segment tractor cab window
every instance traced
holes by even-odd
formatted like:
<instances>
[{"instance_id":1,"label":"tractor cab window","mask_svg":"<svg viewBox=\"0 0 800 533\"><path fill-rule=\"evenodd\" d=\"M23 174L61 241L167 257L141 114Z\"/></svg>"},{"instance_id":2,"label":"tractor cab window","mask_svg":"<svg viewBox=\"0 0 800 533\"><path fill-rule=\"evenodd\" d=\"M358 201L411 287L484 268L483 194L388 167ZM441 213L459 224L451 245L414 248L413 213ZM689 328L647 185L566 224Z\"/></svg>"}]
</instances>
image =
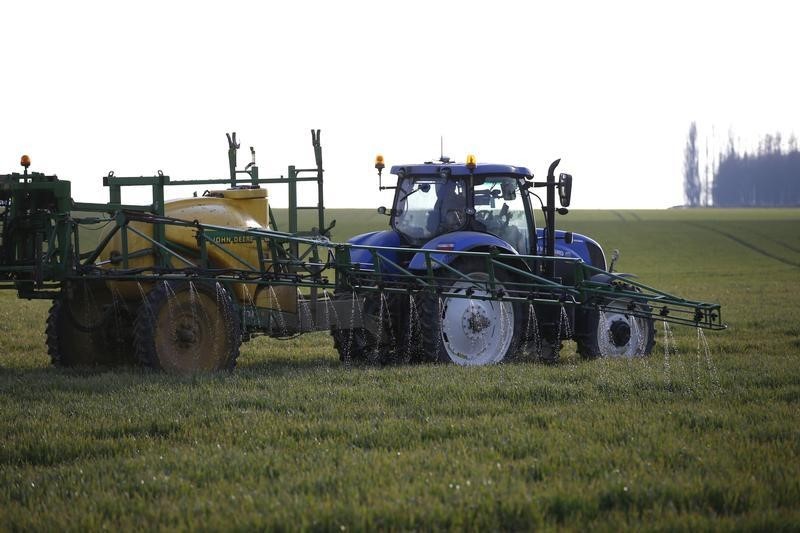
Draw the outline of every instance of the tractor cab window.
<instances>
[{"instance_id":1,"label":"tractor cab window","mask_svg":"<svg viewBox=\"0 0 800 533\"><path fill-rule=\"evenodd\" d=\"M395 229L414 245L420 245L438 235L462 229L467 223L466 213L467 203L465 180L429 176L425 177L415 176L400 180L394 210L393 224Z\"/></svg>"},{"instance_id":2,"label":"tractor cab window","mask_svg":"<svg viewBox=\"0 0 800 533\"><path fill-rule=\"evenodd\" d=\"M480 183L476 183L474 190L475 230L491 233L509 243L521 254L531 254L529 227L524 204L525 195L520 193L518 180L510 177L487 177Z\"/></svg>"}]
</instances>

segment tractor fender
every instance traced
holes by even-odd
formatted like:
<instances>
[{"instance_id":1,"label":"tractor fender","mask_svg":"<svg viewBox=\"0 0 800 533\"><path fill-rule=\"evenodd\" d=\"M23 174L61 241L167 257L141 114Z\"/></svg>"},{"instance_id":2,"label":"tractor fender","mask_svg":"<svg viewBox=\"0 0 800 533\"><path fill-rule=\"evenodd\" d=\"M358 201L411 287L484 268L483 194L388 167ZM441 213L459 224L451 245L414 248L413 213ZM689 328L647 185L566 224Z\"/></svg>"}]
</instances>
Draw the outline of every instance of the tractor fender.
<instances>
[{"instance_id":1,"label":"tractor fender","mask_svg":"<svg viewBox=\"0 0 800 533\"><path fill-rule=\"evenodd\" d=\"M565 236L566 232L562 230L556 230L555 256L560 257L579 258L585 263L600 269L606 269L606 260L602 249L596 241L587 236L573 232L572 243L565 243ZM544 254L544 231L541 227L537 229L538 254Z\"/></svg>"},{"instance_id":2,"label":"tractor fender","mask_svg":"<svg viewBox=\"0 0 800 533\"><path fill-rule=\"evenodd\" d=\"M399 234L392 230L381 230L357 235L346 241L350 244L378 247L391 247L398 248L402 246L402 242ZM374 269L373 260L373 256L368 249L352 248L350 252L351 264L358 264L360 268L370 270ZM379 252L388 260L397 263L398 261L398 252L394 250L383 250ZM385 267L389 271L393 270L389 265Z\"/></svg>"},{"instance_id":3,"label":"tractor fender","mask_svg":"<svg viewBox=\"0 0 800 533\"><path fill-rule=\"evenodd\" d=\"M519 255L517 251L507 242L491 234L471 231L459 231L438 236L427 242L421 249L426 250L469 251L477 249L494 247L501 253L506 253ZM412 270L425 270L427 267L424 253L418 252L413 257L408 268ZM459 256L455 254L434 254L430 257L449 265ZM433 269L439 268L439 264L433 262Z\"/></svg>"}]
</instances>

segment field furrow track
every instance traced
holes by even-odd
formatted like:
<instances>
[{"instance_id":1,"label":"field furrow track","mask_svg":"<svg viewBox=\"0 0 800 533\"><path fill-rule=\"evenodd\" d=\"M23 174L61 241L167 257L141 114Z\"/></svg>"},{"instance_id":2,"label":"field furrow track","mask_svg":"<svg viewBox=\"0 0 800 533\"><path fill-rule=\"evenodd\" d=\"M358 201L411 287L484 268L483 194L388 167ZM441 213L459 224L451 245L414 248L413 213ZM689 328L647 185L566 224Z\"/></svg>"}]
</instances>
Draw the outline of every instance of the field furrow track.
<instances>
[{"instance_id":1,"label":"field furrow track","mask_svg":"<svg viewBox=\"0 0 800 533\"><path fill-rule=\"evenodd\" d=\"M790 260L765 250L737 236L714 227L702 224L686 222L688 224L695 227L700 228L716 233L725 237L750 250L763 256L800 269L800 263Z\"/></svg>"},{"instance_id":2,"label":"field furrow track","mask_svg":"<svg viewBox=\"0 0 800 533\"><path fill-rule=\"evenodd\" d=\"M621 212L615 210L609 211L614 215L622 222L627 223L628 221L623 215Z\"/></svg>"},{"instance_id":3,"label":"field furrow track","mask_svg":"<svg viewBox=\"0 0 800 533\"><path fill-rule=\"evenodd\" d=\"M775 244L792 252L800 254L800 247L793 245L781 240L777 239L770 234L760 231L756 231L751 228L743 226L736 226L736 229L742 231L747 231L751 234L758 237L769 241Z\"/></svg>"}]
</instances>

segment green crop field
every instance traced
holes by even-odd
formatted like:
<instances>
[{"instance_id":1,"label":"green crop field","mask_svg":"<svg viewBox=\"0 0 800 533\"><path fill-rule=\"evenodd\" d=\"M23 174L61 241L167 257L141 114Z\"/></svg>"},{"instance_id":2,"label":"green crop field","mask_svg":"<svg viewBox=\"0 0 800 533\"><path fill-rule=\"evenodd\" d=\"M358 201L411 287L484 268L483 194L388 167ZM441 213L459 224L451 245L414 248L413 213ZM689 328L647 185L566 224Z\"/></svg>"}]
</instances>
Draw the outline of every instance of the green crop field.
<instances>
[{"instance_id":1,"label":"green crop field","mask_svg":"<svg viewBox=\"0 0 800 533\"><path fill-rule=\"evenodd\" d=\"M258 338L244 345L237 370L229 374L178 377L137 368L74 370L50 368L44 345L44 324L48 302L19 301L13 293L0 293L0 530L301 529L319 530L496 529L798 530L800 526L800 210L576 211L559 219L560 227L592 235L609 251L620 249L619 270L638 274L642 282L689 298L721 302L729 331L706 334L710 351L700 350L697 330L674 327L677 353L664 353L662 324L653 355L640 360L580 360L568 342L558 365L523 362L476 368L435 365L374 367L341 366L328 335L317 333L286 341ZM387 224L388 219L371 211L328 210L329 217L338 219L334 241Z\"/></svg>"}]
</instances>

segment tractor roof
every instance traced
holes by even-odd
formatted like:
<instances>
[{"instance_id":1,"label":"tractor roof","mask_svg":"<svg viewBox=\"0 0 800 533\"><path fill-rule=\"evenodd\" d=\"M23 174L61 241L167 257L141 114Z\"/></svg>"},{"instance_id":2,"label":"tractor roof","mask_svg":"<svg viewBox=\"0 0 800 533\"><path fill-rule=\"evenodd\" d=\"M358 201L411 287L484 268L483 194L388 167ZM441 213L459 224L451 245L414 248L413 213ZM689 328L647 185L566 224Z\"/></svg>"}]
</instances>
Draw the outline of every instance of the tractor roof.
<instances>
[{"instance_id":1,"label":"tractor roof","mask_svg":"<svg viewBox=\"0 0 800 533\"><path fill-rule=\"evenodd\" d=\"M397 175L402 170L408 175L437 175L444 169L449 169L451 175L456 176L466 176L471 173L477 175L511 175L521 178L532 175L528 168L510 165L481 163L477 164L472 173L465 163L431 163L427 162L422 164L398 165L391 166L391 174Z\"/></svg>"}]
</instances>

